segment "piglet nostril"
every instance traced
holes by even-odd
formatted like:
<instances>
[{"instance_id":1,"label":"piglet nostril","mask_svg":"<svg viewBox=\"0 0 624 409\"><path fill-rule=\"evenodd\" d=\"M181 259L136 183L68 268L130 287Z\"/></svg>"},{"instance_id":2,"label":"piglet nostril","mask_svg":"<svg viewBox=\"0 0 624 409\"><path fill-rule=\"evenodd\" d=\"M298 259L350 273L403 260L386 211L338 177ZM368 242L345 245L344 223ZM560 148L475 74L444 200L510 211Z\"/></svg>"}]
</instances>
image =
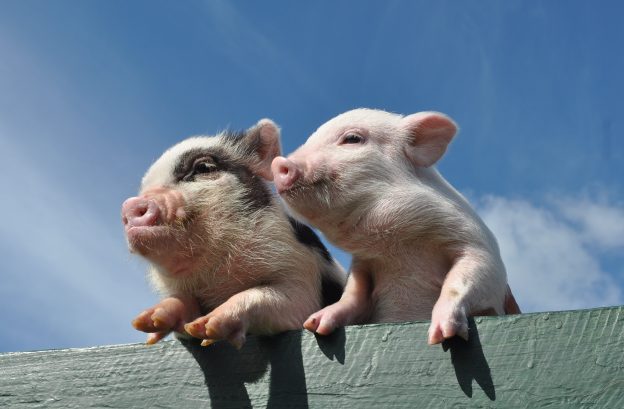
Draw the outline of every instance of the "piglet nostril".
<instances>
[{"instance_id":1,"label":"piglet nostril","mask_svg":"<svg viewBox=\"0 0 624 409\"><path fill-rule=\"evenodd\" d=\"M281 164L278 168L278 174L285 176L287 177L291 170L288 166L282 165Z\"/></svg>"},{"instance_id":2,"label":"piglet nostril","mask_svg":"<svg viewBox=\"0 0 624 409\"><path fill-rule=\"evenodd\" d=\"M158 206L154 201L138 197L134 197L125 201L122 206L122 221L124 225L129 227L140 226L152 226L156 224L160 216L160 212Z\"/></svg>"},{"instance_id":3,"label":"piglet nostril","mask_svg":"<svg viewBox=\"0 0 624 409\"><path fill-rule=\"evenodd\" d=\"M272 161L272 171L274 175L274 181L277 189L280 193L292 187L295 182L300 178L300 172L296 163L286 158L278 156Z\"/></svg>"}]
</instances>

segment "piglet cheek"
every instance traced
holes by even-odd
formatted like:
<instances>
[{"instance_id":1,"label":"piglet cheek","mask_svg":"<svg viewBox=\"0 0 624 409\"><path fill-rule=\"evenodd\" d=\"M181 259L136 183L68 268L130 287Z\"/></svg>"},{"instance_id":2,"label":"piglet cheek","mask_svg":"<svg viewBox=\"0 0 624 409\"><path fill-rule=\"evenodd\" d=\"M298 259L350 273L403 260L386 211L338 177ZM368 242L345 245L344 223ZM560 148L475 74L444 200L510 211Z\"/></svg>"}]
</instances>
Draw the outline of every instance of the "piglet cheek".
<instances>
[{"instance_id":1,"label":"piglet cheek","mask_svg":"<svg viewBox=\"0 0 624 409\"><path fill-rule=\"evenodd\" d=\"M320 180L334 180L339 175L341 167L345 166L330 155L326 155L320 152L318 152L306 158L306 177L312 182L316 182Z\"/></svg>"},{"instance_id":2,"label":"piglet cheek","mask_svg":"<svg viewBox=\"0 0 624 409\"><path fill-rule=\"evenodd\" d=\"M186 201L182 192L177 190L166 187L155 187L145 191L141 194L144 198L150 199L157 203L165 223L170 224L174 222L183 220L186 216L185 206Z\"/></svg>"}]
</instances>

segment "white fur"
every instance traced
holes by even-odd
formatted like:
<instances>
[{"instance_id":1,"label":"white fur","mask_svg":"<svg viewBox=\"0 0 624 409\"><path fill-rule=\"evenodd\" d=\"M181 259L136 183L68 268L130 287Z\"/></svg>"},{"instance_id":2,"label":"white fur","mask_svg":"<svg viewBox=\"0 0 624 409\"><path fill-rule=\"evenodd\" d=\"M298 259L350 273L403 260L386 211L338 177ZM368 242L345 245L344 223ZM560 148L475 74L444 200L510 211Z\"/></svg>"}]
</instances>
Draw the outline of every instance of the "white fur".
<instances>
[{"instance_id":1,"label":"white fur","mask_svg":"<svg viewBox=\"0 0 624 409\"><path fill-rule=\"evenodd\" d=\"M263 120L247 132L262 131L263 142L271 145L253 158L241 148L226 141L226 135L192 137L179 143L168 150L153 164L143 178L140 195L158 202L162 213L167 213L169 206L178 206L175 219L166 224L166 239L157 241L153 248L143 249L142 253L150 262L150 280L164 298L172 297L184 301L187 310L192 309L185 300L196 300L202 314L241 323L244 333L271 334L284 330L301 328L304 318L321 307L321 274L328 274L343 284L346 276L338 264L327 262L315 251L297 241L280 202L272 198L269 206L250 213L243 196L243 185L237 177L227 172L222 172L190 182L177 182L172 174L180 156L191 149L217 146L226 150L229 155L244 162L255 172L263 166L267 169L273 156L279 154L279 130L270 120ZM182 204L167 198L168 193L183 196ZM233 342L239 342L224 333L223 337ZM265 127L271 127L270 132L265 132ZM179 324L174 330L181 331ZM264 155L274 155L267 159Z\"/></svg>"},{"instance_id":2,"label":"white fur","mask_svg":"<svg viewBox=\"0 0 624 409\"><path fill-rule=\"evenodd\" d=\"M503 315L506 289L506 273L495 238L464 198L434 168L419 165L434 163L443 153L457 128L450 118L438 113L419 113L408 117L377 110L357 109L340 115L320 126L304 145L287 158L302 176L292 187L286 186L282 196L294 213L321 230L330 241L353 254L353 269L373 282L370 295L371 313L364 321L381 322L430 319L433 315L433 325L454 326L467 337L466 314L491 309ZM363 136L366 142L359 144L341 144L343 135L354 132ZM276 175L276 183L280 189L280 182Z\"/></svg>"}]
</instances>

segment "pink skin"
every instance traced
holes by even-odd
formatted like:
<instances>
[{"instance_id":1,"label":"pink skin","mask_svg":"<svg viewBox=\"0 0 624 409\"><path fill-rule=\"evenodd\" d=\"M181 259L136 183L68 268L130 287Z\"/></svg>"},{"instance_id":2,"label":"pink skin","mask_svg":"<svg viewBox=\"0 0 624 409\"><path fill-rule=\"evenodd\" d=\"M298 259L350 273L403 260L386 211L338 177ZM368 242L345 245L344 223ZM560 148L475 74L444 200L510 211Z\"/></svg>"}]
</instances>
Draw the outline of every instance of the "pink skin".
<instances>
[{"instance_id":1,"label":"pink skin","mask_svg":"<svg viewBox=\"0 0 624 409\"><path fill-rule=\"evenodd\" d=\"M248 320L244 317L243 310L238 304L236 300L230 300L214 309L211 313L200 317L184 325L185 332L195 337L203 340L202 345L207 346L219 340L226 340L239 350L244 344L248 327Z\"/></svg>"},{"instance_id":2,"label":"pink skin","mask_svg":"<svg viewBox=\"0 0 624 409\"><path fill-rule=\"evenodd\" d=\"M164 187L156 187L143 192L140 196L127 199L122 205L122 221L124 225L126 233L130 236L145 234L151 228L165 224L170 224L177 219L183 219L185 215L184 207L185 203L182 193L176 190Z\"/></svg>"},{"instance_id":3,"label":"pink skin","mask_svg":"<svg viewBox=\"0 0 624 409\"><path fill-rule=\"evenodd\" d=\"M277 190L280 194L290 189L299 180L302 175L302 171L298 167L295 162L283 157L279 156L273 160L272 167L274 182Z\"/></svg>"},{"instance_id":4,"label":"pink skin","mask_svg":"<svg viewBox=\"0 0 624 409\"><path fill-rule=\"evenodd\" d=\"M304 323L304 328L312 332L322 335L329 335L337 328L351 324L358 323L364 323L369 319L373 305L370 301L370 293L372 289L372 284L370 278L370 274L364 271L359 271L356 267L352 267L346 286L340 300L334 304L330 305L311 315Z\"/></svg>"},{"instance_id":5,"label":"pink skin","mask_svg":"<svg viewBox=\"0 0 624 409\"><path fill-rule=\"evenodd\" d=\"M127 199L122 206L122 221L131 252L140 254L163 268L173 275L186 275L193 267L193 261L187 257L180 255L175 236L180 231L175 225L184 221L186 217L184 196L180 191L165 187L159 186L145 190L140 196Z\"/></svg>"},{"instance_id":6,"label":"pink skin","mask_svg":"<svg viewBox=\"0 0 624 409\"><path fill-rule=\"evenodd\" d=\"M164 187L157 187L146 190L140 196L127 199L122 205L122 221L131 251L136 252L167 267L167 260L171 260L170 264L175 264L177 258L168 256L162 257L160 247L167 247L163 243L167 241L171 234L166 226L184 218L184 199L181 192ZM184 333L184 324L199 316L200 310L197 300L193 297L180 295L167 297L152 307L139 314L132 322L133 327L138 330L149 333L147 344L154 344L173 331ZM176 267L172 266L170 271L175 271Z\"/></svg>"},{"instance_id":7,"label":"pink skin","mask_svg":"<svg viewBox=\"0 0 624 409\"><path fill-rule=\"evenodd\" d=\"M206 315L201 316L199 304L194 297L184 296L177 296L167 297L154 306L140 313L132 322L133 327L138 330L149 333L147 344L153 344L164 338L172 331L192 336L203 340L202 345L207 346L219 340L226 340L239 350L245 342L248 325L248 321L242 305L244 294L242 293L235 296Z\"/></svg>"},{"instance_id":8,"label":"pink skin","mask_svg":"<svg viewBox=\"0 0 624 409\"><path fill-rule=\"evenodd\" d=\"M337 244L347 250L362 250L366 248L354 242L354 233L366 236L358 221L345 221L346 230L341 232L342 224L356 205L372 205L365 196L348 196L358 191L358 177L350 178L349 173L356 173L361 165L369 165L374 161L383 167L385 163L397 164L397 172L403 171L399 163L406 159L417 169L426 169L435 163L443 154L456 131L456 125L445 116L435 113L419 113L404 117L398 123L393 119L385 123L387 116L378 122L374 119L375 113L356 119L370 125L374 132L348 124L341 118L327 122L301 147L287 158L277 156L272 163L272 171L276 188L293 210L326 233ZM468 339L467 315L496 315L495 309L468 310L471 300L481 298L479 285L473 286L472 277L482 275L483 267L471 252L467 251L460 256L452 257L452 267L442 278L443 283L436 303L432 307L428 343L436 344L456 335ZM339 301L311 315L304 324L304 328L322 335L327 335L340 326L370 322L375 307L372 300L373 282L367 264L354 254L354 264L343 295ZM305 195L315 188L318 181L337 189L324 194L332 198L332 205L321 210L312 194L308 200ZM512 314L521 312L508 286L504 304L505 313ZM412 139L407 145L402 145L393 134L407 131ZM364 138L358 143L345 139L345 135L356 133ZM385 179L394 172L380 171ZM336 171L340 178L347 180L334 182ZM441 190L448 193L447 189L442 183ZM299 195L299 188L304 189L303 196ZM365 178L371 178L370 174L363 173ZM347 201L334 202L345 197ZM386 274L393 271L376 271ZM434 182L436 190L440 182ZM344 206L339 210L335 204Z\"/></svg>"},{"instance_id":9,"label":"pink skin","mask_svg":"<svg viewBox=\"0 0 624 409\"><path fill-rule=\"evenodd\" d=\"M132 322L133 328L150 334L147 339L147 344L153 344L167 336L170 332L175 331L181 333L185 333L184 328L185 323L189 322L200 314L200 309L196 299L194 297L176 296L172 296L162 300L157 304L139 314Z\"/></svg>"},{"instance_id":10,"label":"pink skin","mask_svg":"<svg viewBox=\"0 0 624 409\"><path fill-rule=\"evenodd\" d=\"M198 318L184 326L186 333L204 340L201 345L209 345L218 340L226 340L239 350L244 344L247 332L271 334L298 327L302 319L295 314L284 315L279 321L274 318L280 314L280 308L288 308L295 312L302 304L301 300L306 296L301 293L293 293L293 289L288 286L273 285L269 287L255 287L238 293L232 296L225 302L206 315ZM267 300L273 300L272 305L267 304Z\"/></svg>"},{"instance_id":11,"label":"pink skin","mask_svg":"<svg viewBox=\"0 0 624 409\"><path fill-rule=\"evenodd\" d=\"M291 237L291 227L285 219L280 223L269 223L272 228L269 233L263 225L285 215L270 213L260 215L258 224L263 228L257 233L267 236L267 241L249 237L257 220L235 213L241 204L235 180L225 172L199 176L189 183L166 185L171 182L175 163L188 149L205 143L211 147L215 138L191 138L169 150L153 165L143 179L144 189L138 197L128 199L122 206L122 218L130 250L146 258L151 264L150 277L160 292L172 295L138 315L132 324L136 329L149 333L148 343L155 343L172 331L202 339L203 346L219 340L227 340L239 349L244 342L246 333L271 334L300 327L306 316L319 308L320 299L313 296L321 266L312 261L314 256ZM269 120L262 120L247 131L244 142L256 150L249 158L249 169L257 176L271 180L271 160L279 154L279 128ZM257 260L271 260L286 254L292 254L271 266Z\"/></svg>"},{"instance_id":12,"label":"pink skin","mask_svg":"<svg viewBox=\"0 0 624 409\"><path fill-rule=\"evenodd\" d=\"M304 328L312 332L322 335L329 335L337 328L352 324L366 322L369 318L373 307L370 298L372 287L370 274L365 271L360 271L352 266L343 294L338 302L328 306L313 314L305 321ZM272 169L276 188L279 194L286 192L295 187L297 182L303 177L304 173L300 168L297 162L283 157L276 157L272 164Z\"/></svg>"},{"instance_id":13,"label":"pink skin","mask_svg":"<svg viewBox=\"0 0 624 409\"><path fill-rule=\"evenodd\" d=\"M175 223L183 221L186 216L184 198L181 191L160 186L145 190L140 196L127 199L122 206L122 220L131 251L136 252L162 267L173 275L184 275L193 266L183 258L176 257L176 249L172 239L175 227ZM132 321L132 325L138 330L149 333L147 344L154 344L173 331L186 334L184 326L200 316L200 308L197 299L190 296L178 295L165 298L157 304L141 313Z\"/></svg>"},{"instance_id":14,"label":"pink skin","mask_svg":"<svg viewBox=\"0 0 624 409\"><path fill-rule=\"evenodd\" d=\"M297 327L290 317L282 322L274 318L278 312L266 306L267 300L276 305L287 305L293 290L288 285L283 288L275 285L269 288L256 287L236 294L207 314L202 316L198 300L193 296L177 295L167 297L154 306L144 311L133 320L132 325L138 330L149 333L147 344L154 344L173 331L195 337L203 340L202 345L208 345L219 340L226 340L237 348L243 347L249 326L253 323L263 323L262 328L265 332L273 333ZM122 219L131 249L157 264L173 275L188 274L194 272L192 268L178 274L180 263L186 262L176 255L176 247L171 238L176 224L180 223L186 215L184 208L184 198L180 192L163 187L148 189L140 196L126 200L122 207ZM304 299L308 294L301 294L297 299ZM301 305L293 305L290 309L295 310Z\"/></svg>"},{"instance_id":15,"label":"pink skin","mask_svg":"<svg viewBox=\"0 0 624 409\"><path fill-rule=\"evenodd\" d=\"M226 340L239 350L244 343L249 322L244 306L246 296L244 292L235 295L225 303L216 308L207 315L201 316L199 304L194 297L184 296L173 296L164 299L154 306L142 312L132 322L133 327L138 330L149 333L147 344L153 344L164 338L172 331L192 336L203 340L202 345L207 346L219 340Z\"/></svg>"},{"instance_id":16,"label":"pink skin","mask_svg":"<svg viewBox=\"0 0 624 409\"><path fill-rule=\"evenodd\" d=\"M154 226L160 217L160 211L158 206L155 202L144 197L132 197L125 201L122 206L122 221L126 227L126 231L128 231L133 227Z\"/></svg>"},{"instance_id":17,"label":"pink skin","mask_svg":"<svg viewBox=\"0 0 624 409\"><path fill-rule=\"evenodd\" d=\"M328 306L310 316L304 324L304 328L321 335L328 335L339 327L351 324L366 322L373 306L370 299L371 286L372 286L370 274L352 269L349 276L343 295L338 302ZM457 303L453 296L446 297L443 293L434 307L432 314L432 323L428 335L428 343L432 345L437 344L456 335L468 340L468 328L465 318L467 313L462 305ZM282 157L276 157L272 164L274 180L278 193L286 192L295 187L297 182L303 177L304 173L295 161ZM505 302L505 314L519 314L520 310L508 286ZM454 269L448 275L453 279L454 271L460 270L460 265L456 264ZM487 311L470 314L474 316L481 315L494 315Z\"/></svg>"}]
</instances>

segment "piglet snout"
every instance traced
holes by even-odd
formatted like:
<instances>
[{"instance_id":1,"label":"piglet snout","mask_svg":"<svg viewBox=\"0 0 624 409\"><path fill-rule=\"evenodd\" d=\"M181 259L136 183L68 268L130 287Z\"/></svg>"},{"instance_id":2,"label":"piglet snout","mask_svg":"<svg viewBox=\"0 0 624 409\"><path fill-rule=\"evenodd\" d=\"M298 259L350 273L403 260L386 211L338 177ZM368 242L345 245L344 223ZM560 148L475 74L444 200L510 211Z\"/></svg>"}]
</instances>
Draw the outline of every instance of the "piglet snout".
<instances>
[{"instance_id":1,"label":"piglet snout","mask_svg":"<svg viewBox=\"0 0 624 409\"><path fill-rule=\"evenodd\" d=\"M284 157L278 156L273 159L271 167L274 179L274 182L278 192L278 194L291 188L294 184L301 176L301 172L296 163Z\"/></svg>"},{"instance_id":2,"label":"piglet snout","mask_svg":"<svg viewBox=\"0 0 624 409\"><path fill-rule=\"evenodd\" d=\"M148 199L141 197L132 197L125 201L122 206L122 222L127 228L132 227L147 227L156 225L160 218L160 210L157 204L154 200Z\"/></svg>"}]
</instances>

